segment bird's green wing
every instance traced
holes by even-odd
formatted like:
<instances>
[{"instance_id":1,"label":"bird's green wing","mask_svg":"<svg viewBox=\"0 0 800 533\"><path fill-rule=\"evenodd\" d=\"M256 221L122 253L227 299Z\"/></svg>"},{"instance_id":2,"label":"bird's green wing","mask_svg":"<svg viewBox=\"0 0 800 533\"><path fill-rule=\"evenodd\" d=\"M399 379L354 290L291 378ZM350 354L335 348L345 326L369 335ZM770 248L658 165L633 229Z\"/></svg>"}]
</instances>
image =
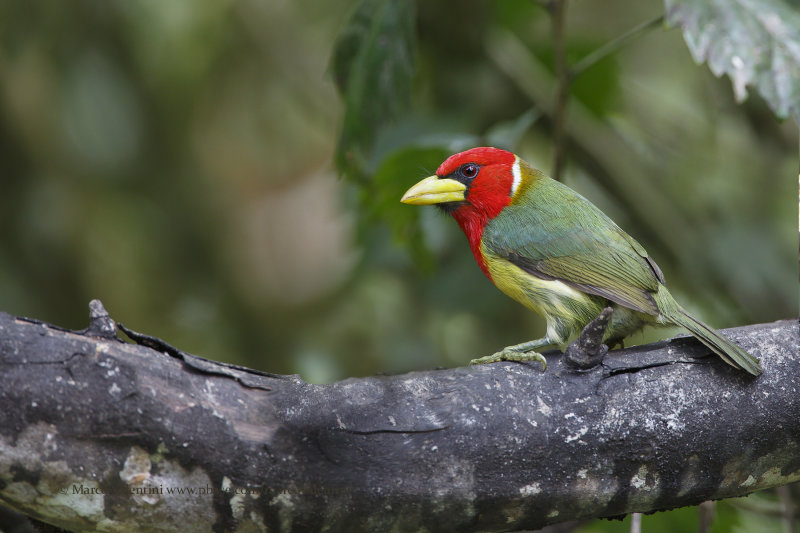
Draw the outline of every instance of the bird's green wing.
<instances>
[{"instance_id":1,"label":"bird's green wing","mask_svg":"<svg viewBox=\"0 0 800 533\"><path fill-rule=\"evenodd\" d=\"M629 308L657 316L659 309L652 296L664 279L659 267L647 256L645 249L587 200L562 184L548 179L534 191L528 190L525 196L507 207L485 227L482 241L489 252L506 259L532 275L545 279L559 280L581 291L603 297Z\"/></svg>"}]
</instances>

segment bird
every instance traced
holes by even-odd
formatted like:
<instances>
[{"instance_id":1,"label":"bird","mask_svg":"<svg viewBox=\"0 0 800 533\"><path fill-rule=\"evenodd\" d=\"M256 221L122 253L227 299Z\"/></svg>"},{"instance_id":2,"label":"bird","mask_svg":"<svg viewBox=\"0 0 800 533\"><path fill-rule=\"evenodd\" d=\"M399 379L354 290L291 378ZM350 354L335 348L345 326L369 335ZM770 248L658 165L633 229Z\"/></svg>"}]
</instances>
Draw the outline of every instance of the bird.
<instances>
[{"instance_id":1,"label":"bird","mask_svg":"<svg viewBox=\"0 0 800 533\"><path fill-rule=\"evenodd\" d=\"M642 246L586 198L562 183L552 179L513 153L493 147L477 147L450 156L440 165L435 174L416 183L400 198L402 203L414 205L434 205L453 217L466 236L473 254L481 270L503 293L542 316L547 323L544 337L507 347L494 354L472 360L469 364L483 364L504 361L539 361L546 369L546 361L538 350L548 347L564 347L570 338L609 306L613 309L602 341L609 346L622 345L624 339L647 325L663 326L676 325L687 330L727 363L757 377L762 371L759 360L733 342L687 312L674 298L666 286L663 272Z\"/></svg>"}]
</instances>

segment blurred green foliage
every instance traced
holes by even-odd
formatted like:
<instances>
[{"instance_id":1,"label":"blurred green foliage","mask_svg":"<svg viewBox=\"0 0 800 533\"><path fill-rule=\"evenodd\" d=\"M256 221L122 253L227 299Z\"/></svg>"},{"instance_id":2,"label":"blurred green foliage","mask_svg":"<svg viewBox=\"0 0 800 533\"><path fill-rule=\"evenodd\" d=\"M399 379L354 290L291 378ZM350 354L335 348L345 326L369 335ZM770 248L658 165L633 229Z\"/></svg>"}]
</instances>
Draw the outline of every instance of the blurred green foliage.
<instances>
[{"instance_id":1,"label":"blurred green foliage","mask_svg":"<svg viewBox=\"0 0 800 533\"><path fill-rule=\"evenodd\" d=\"M531 92L552 84L550 20L543 8L528 0L417 2L378 0L214 1L194 3L176 0L33 2L0 2L0 309L72 328L86 327L88 300L99 297L117 321L204 356L325 382L350 376L457 365L541 333L542 321L500 293L481 275L456 224L435 211L398 204L403 190L435 169L449 153L487 142L512 149L547 172L551 158L549 103ZM679 31L654 30L588 70L575 81L566 120L569 165L564 180L601 207L651 252L666 274L672 291L693 313L720 327L796 316L797 127L791 120L780 123L756 94L737 105L729 82L694 64ZM568 57L571 62L639 23L664 12L662 3L613 0L599 3L571 2L567 13ZM659 515L665 531L695 523L692 509ZM620 523L600 522L584 531L622 531ZM631 341L644 342L670 334L651 330ZM532 60L516 63L518 41ZM351 179L338 180L334 159ZM526 74L539 62L535 80Z\"/></svg>"},{"instance_id":2,"label":"blurred green foliage","mask_svg":"<svg viewBox=\"0 0 800 533\"><path fill-rule=\"evenodd\" d=\"M371 148L374 131L388 118L397 118L407 107L414 68L413 62L414 22L414 2L403 1L363 0L357 3L356 8L338 38L332 54L332 74L345 103L338 154L338 165L354 173L363 170L363 156L359 148Z\"/></svg>"}]
</instances>

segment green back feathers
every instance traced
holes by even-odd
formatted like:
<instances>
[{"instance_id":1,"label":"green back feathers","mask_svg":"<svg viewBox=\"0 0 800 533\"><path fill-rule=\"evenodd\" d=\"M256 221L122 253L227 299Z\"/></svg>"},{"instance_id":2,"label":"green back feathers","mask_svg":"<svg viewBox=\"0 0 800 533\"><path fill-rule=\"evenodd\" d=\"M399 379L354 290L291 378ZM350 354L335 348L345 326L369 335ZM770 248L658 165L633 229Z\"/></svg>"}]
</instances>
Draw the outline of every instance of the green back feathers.
<instances>
[{"instance_id":1,"label":"green back feathers","mask_svg":"<svg viewBox=\"0 0 800 533\"><path fill-rule=\"evenodd\" d=\"M536 277L560 280L581 291L603 297L629 308L653 315L660 314L652 295L663 281L663 275L641 245L619 228L613 221L587 200L566 186L553 180L522 162L524 179L512 203L486 225L482 240L486 248L495 254L506 259Z\"/></svg>"}]
</instances>

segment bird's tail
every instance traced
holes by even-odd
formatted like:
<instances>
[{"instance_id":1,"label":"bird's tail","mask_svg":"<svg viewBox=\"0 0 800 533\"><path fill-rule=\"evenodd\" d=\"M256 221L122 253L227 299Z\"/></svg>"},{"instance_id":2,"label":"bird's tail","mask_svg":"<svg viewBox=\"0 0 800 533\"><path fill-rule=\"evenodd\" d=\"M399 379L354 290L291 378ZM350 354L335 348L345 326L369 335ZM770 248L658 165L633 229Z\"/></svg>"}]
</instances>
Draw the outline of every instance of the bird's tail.
<instances>
[{"instance_id":1,"label":"bird's tail","mask_svg":"<svg viewBox=\"0 0 800 533\"><path fill-rule=\"evenodd\" d=\"M719 333L701 321L693 317L686 311L667 293L667 298L672 301L662 307L662 316L668 320L688 330L704 344L723 359L726 363L743 370L755 376L760 375L763 370L757 358L751 355L732 341ZM663 287L658 296L663 297L662 293L666 292Z\"/></svg>"}]
</instances>

